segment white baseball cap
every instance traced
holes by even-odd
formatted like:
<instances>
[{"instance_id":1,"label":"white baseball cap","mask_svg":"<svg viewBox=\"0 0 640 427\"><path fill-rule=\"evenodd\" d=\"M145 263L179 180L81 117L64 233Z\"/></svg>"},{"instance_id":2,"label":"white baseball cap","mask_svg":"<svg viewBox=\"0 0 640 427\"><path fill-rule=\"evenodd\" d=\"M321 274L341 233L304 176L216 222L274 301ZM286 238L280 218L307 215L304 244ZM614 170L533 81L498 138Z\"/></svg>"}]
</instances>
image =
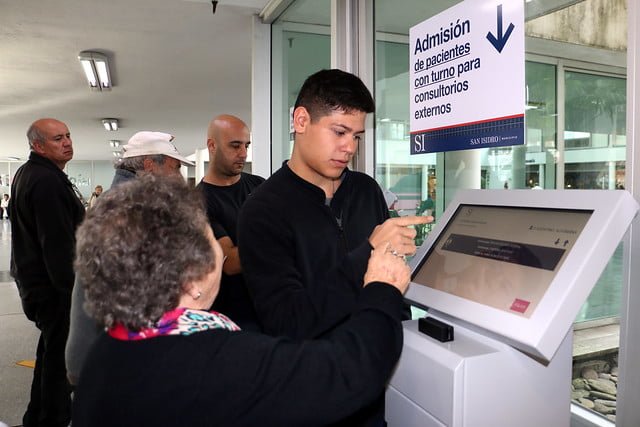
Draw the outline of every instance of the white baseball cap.
<instances>
[{"instance_id":1,"label":"white baseball cap","mask_svg":"<svg viewBox=\"0 0 640 427\"><path fill-rule=\"evenodd\" d=\"M180 161L183 165L194 166L195 164L184 157L180 154L175 146L172 142L174 138L172 135L166 133L149 131L140 131L133 135L129 140L127 144L123 146L123 153L122 158L128 158L149 155L163 155L171 157Z\"/></svg>"}]
</instances>

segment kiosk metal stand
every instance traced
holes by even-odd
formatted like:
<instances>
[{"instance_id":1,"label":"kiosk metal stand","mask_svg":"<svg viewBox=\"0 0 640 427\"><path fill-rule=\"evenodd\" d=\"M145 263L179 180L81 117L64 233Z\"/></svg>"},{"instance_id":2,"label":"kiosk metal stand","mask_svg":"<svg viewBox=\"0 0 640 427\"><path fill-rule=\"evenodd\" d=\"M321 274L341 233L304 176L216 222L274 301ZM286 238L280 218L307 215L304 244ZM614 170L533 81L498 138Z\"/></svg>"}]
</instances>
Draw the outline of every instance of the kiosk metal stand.
<instances>
[{"instance_id":1,"label":"kiosk metal stand","mask_svg":"<svg viewBox=\"0 0 640 427\"><path fill-rule=\"evenodd\" d=\"M541 427L561 427L569 425L570 415L569 409L572 354L572 332L568 333L549 364L545 365L516 349L499 341L456 325L454 341L443 343L424 335L418 331L417 320L404 322L404 347L400 361L386 393L386 419L390 427Z\"/></svg>"}]
</instances>

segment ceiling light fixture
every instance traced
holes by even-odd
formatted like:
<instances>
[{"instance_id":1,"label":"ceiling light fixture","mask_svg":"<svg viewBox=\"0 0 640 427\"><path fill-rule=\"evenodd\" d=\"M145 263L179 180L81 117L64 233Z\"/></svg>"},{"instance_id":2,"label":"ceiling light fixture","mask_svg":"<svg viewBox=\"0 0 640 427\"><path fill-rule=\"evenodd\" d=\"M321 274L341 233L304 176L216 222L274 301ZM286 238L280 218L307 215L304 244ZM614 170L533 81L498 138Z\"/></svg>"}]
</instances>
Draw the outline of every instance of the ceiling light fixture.
<instances>
[{"instance_id":1,"label":"ceiling light fixture","mask_svg":"<svg viewBox=\"0 0 640 427\"><path fill-rule=\"evenodd\" d=\"M118 148L120 146L121 142L120 140L110 140L109 143L112 148Z\"/></svg>"},{"instance_id":2,"label":"ceiling light fixture","mask_svg":"<svg viewBox=\"0 0 640 427\"><path fill-rule=\"evenodd\" d=\"M90 51L83 51L79 53L78 58L81 64L89 85L92 90L98 91L111 90L112 84L107 57L102 53Z\"/></svg>"},{"instance_id":3,"label":"ceiling light fixture","mask_svg":"<svg viewBox=\"0 0 640 427\"><path fill-rule=\"evenodd\" d=\"M119 126L118 119L110 118L104 118L106 119L102 119L102 123L106 131L117 131Z\"/></svg>"}]
</instances>

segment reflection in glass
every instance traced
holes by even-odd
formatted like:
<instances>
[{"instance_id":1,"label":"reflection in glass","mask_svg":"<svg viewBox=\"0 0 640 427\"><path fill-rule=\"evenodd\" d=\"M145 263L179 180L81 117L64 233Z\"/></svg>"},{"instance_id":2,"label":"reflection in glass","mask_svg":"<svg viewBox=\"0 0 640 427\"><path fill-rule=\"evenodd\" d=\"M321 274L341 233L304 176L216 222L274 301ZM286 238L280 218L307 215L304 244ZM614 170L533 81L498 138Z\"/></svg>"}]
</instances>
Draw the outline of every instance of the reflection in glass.
<instances>
[{"instance_id":1,"label":"reflection in glass","mask_svg":"<svg viewBox=\"0 0 640 427\"><path fill-rule=\"evenodd\" d=\"M568 71L564 73L566 90L565 109L566 120L565 125L565 145L567 149L608 147L613 146L624 146L626 142L626 79Z\"/></svg>"},{"instance_id":2,"label":"reflection in glass","mask_svg":"<svg viewBox=\"0 0 640 427\"><path fill-rule=\"evenodd\" d=\"M622 78L568 71L564 75L566 89L565 110L566 115L564 136L566 149L565 188L570 189L588 188L605 189L613 189L622 188L624 184L624 168L626 137L626 80ZM594 158L595 149L607 149L606 159L600 156Z\"/></svg>"},{"instance_id":3,"label":"reflection in glass","mask_svg":"<svg viewBox=\"0 0 640 427\"><path fill-rule=\"evenodd\" d=\"M92 175L92 166L90 161L75 161L67 163L65 170L71 183L75 185L85 200L88 200L93 190Z\"/></svg>"}]
</instances>

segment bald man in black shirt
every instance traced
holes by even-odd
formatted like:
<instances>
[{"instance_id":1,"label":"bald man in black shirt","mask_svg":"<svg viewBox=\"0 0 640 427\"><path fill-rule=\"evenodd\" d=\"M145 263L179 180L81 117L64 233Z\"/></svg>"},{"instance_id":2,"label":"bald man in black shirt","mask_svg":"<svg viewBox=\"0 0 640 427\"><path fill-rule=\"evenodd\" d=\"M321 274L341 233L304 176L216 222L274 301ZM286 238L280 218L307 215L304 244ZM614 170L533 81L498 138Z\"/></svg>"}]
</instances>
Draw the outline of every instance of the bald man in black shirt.
<instances>
[{"instance_id":1,"label":"bald man in black shirt","mask_svg":"<svg viewBox=\"0 0 640 427\"><path fill-rule=\"evenodd\" d=\"M215 117L209 124L207 135L207 146L209 153L209 164L207 173L198 186L205 196L208 217L216 238L222 247L225 258L220 291L212 309L229 316L243 329L261 330L243 278L237 246L237 220L240 209L251 192L265 180L261 177L243 172L250 143L250 132L246 124L241 119L227 114Z\"/></svg>"}]
</instances>

